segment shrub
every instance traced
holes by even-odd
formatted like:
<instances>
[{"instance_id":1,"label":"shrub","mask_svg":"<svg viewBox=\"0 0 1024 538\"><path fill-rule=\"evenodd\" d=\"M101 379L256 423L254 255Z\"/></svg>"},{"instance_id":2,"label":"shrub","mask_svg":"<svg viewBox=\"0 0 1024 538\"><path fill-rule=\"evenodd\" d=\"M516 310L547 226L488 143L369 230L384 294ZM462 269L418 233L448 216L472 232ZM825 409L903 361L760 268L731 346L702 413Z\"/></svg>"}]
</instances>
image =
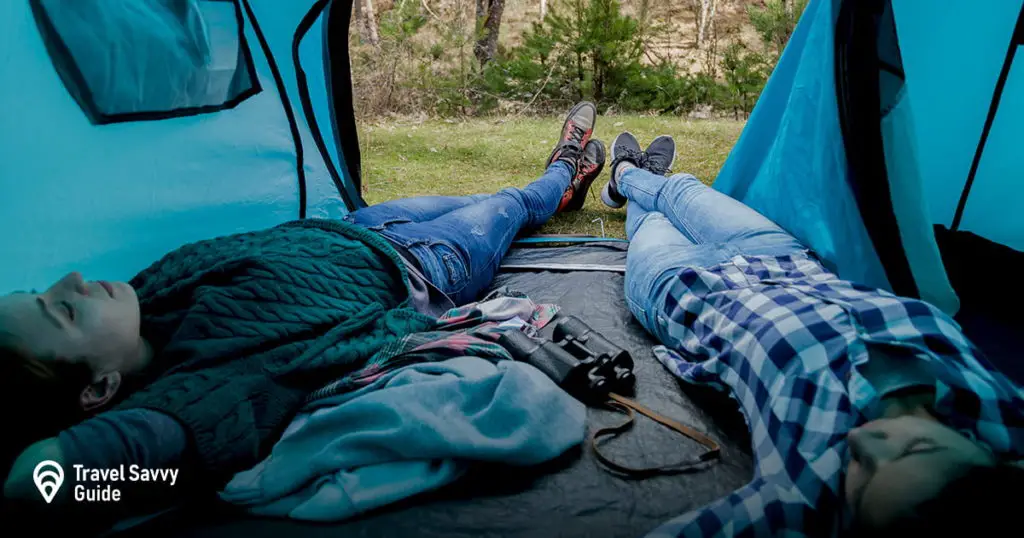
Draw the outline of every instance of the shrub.
<instances>
[{"instance_id":1,"label":"shrub","mask_svg":"<svg viewBox=\"0 0 1024 538\"><path fill-rule=\"evenodd\" d=\"M699 107L731 112L737 119L750 113L770 71L775 54L763 55L736 43L727 47L719 61L712 52L708 66L695 75L664 59L645 57L646 44L658 40L670 27L650 20L650 14L642 10L639 19L624 14L619 0L560 0L553 2L544 20L531 23L516 47L500 47L495 58L481 67L471 55L475 29L473 14L461 3L448 5L442 11L425 16L421 2L399 2L380 17L380 47L353 44L352 65L357 114L366 118L388 113L407 113L453 116L518 113L556 114L582 99L594 101L602 110L667 114L687 114ZM807 0L768 0L764 10L750 10L750 17L767 44L784 44Z\"/></svg>"}]
</instances>

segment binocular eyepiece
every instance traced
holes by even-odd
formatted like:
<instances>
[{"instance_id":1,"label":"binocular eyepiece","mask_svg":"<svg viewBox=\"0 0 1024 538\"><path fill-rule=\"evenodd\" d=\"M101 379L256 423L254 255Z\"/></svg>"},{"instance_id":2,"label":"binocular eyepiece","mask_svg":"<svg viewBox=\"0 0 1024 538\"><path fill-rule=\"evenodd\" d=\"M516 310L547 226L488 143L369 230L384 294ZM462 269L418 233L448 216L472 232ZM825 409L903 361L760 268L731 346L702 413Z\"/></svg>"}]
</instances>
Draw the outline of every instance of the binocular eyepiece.
<instances>
[{"instance_id":1,"label":"binocular eyepiece","mask_svg":"<svg viewBox=\"0 0 1024 538\"><path fill-rule=\"evenodd\" d=\"M505 331L499 338L499 343L517 360L528 363L542 371L552 379L564 390L584 403L599 404L607 401L609 392L627 396L632 395L635 387L634 363L628 351L611 343L577 317L558 314L544 330L551 333L550 340L546 338L535 339L518 330Z\"/></svg>"}]
</instances>

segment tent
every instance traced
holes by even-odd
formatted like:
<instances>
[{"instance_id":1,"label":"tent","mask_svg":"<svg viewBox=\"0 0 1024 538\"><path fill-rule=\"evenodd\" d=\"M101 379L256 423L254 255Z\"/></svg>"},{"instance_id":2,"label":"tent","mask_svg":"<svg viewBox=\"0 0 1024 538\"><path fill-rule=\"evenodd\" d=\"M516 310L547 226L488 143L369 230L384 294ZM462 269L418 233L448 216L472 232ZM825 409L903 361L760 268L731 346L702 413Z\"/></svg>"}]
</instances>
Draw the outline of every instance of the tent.
<instances>
[{"instance_id":1,"label":"tent","mask_svg":"<svg viewBox=\"0 0 1024 538\"><path fill-rule=\"evenodd\" d=\"M0 69L4 78L0 96L6 105L0 117L0 176L4 181L1 223L6 233L0 249L6 262L0 266L0 290L40 288L71 270L125 280L167 252L196 239L266 227L298 217L339 218L360 204L356 137L335 135L354 132L348 83L346 31L348 14L341 2L251 0L247 1L156 2L158 6L188 5L191 13L179 14L170 9L133 9L135 0L86 0L78 3L55 0L18 1L0 4ZM208 35L194 51L186 46L196 33ZM331 25L344 29L330 34L325 31Z\"/></svg>"},{"instance_id":2,"label":"tent","mask_svg":"<svg viewBox=\"0 0 1024 538\"><path fill-rule=\"evenodd\" d=\"M193 240L268 227L295 218L339 218L363 205L347 46L350 0L19 0L0 2L0 176L0 261L0 292L42 287L71 270L125 280L165 253ZM1013 61L1024 38L1024 0L993 0L980 9L967 0L948 0L941 11L921 0L813 0L715 186L760 210L806 242L844 277L929 300L960 319L976 342L998 355L1020 342L1007 327L1018 318L1012 284L977 293L1006 273L1012 280L1024 242L1024 185L1016 176L1024 156L1013 150L1014 128L1024 114L1024 63ZM704 474L624 482L601 471L589 451L535 470L483 467L455 486L351 521L329 524L257 519L215 509L205 499L167 515L117 526L124 536L520 536L638 536L680 513L703 505L748 482L752 474L746 430L727 400L681 387L650 355L652 342L622 302L625 242L583 237L536 237L519 240L492 287L515 287L539 301L557 302L630 351L637 363L638 401L712 435L724 444L724 461ZM643 423L609 450L651 465L699 453L656 427ZM588 419L597 426L619 420L594 410ZM980 264L991 273L972 275Z\"/></svg>"},{"instance_id":3,"label":"tent","mask_svg":"<svg viewBox=\"0 0 1024 538\"><path fill-rule=\"evenodd\" d=\"M1022 293L1018 286L997 276L1024 260L1024 180L1024 155L1018 148L1024 108L1024 22L1022 0L997 0L980 4L966 0L948 0L938 10L934 3L912 0L824 1L810 2L740 138L713 186L765 214L814 249L843 277L930 302L959 320L967 335L1013 378L1024 379L1024 362L1018 359Z\"/></svg>"}]
</instances>

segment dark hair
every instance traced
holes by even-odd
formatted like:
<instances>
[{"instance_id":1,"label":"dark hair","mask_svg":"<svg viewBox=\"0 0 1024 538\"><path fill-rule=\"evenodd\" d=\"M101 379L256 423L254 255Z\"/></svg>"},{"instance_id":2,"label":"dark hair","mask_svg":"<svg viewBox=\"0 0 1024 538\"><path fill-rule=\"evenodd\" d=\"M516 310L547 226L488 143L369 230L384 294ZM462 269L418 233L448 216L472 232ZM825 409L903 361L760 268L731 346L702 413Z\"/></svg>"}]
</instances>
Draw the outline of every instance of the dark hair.
<instances>
[{"instance_id":1,"label":"dark hair","mask_svg":"<svg viewBox=\"0 0 1024 538\"><path fill-rule=\"evenodd\" d=\"M910 513L894 521L882 529L856 529L852 536L879 538L903 538L921 536L998 536L1017 533L1012 530L1019 528L1021 516L1020 496L1024 489L1024 468L1008 463L1000 463L993 466L973 466L963 475L951 481L934 497L920 504Z\"/></svg>"},{"instance_id":2,"label":"dark hair","mask_svg":"<svg viewBox=\"0 0 1024 538\"><path fill-rule=\"evenodd\" d=\"M0 405L0 429L3 433L0 445L0 477L5 479L13 462L22 451L34 442L55 435L61 430L78 422L85 418L85 412L79 403L80 392L91 382L92 374L90 367L85 363L68 361L53 357L36 357L31 355L14 335L0 329L0 389L4 398Z\"/></svg>"}]
</instances>

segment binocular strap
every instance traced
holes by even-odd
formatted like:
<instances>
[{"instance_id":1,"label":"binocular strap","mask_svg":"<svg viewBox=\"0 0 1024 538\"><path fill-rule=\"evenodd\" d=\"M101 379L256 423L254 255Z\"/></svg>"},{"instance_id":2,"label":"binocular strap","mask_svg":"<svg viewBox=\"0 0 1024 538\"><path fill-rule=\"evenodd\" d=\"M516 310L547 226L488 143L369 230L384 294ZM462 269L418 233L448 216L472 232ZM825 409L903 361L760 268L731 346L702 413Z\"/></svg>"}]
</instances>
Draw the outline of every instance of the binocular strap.
<instances>
[{"instance_id":1,"label":"binocular strap","mask_svg":"<svg viewBox=\"0 0 1024 538\"><path fill-rule=\"evenodd\" d=\"M691 428L644 407L633 400L611 393L607 406L628 416L626 421L617 426L598 429L591 434L590 444L596 458L606 467L615 472L635 478L643 478L666 474L678 474L702 470L708 467L710 462L718 461L721 456L720 445L709 437ZM635 411L691 439L705 447L708 450L696 458L692 458L672 464L651 467L637 468L616 463L602 453L599 447L599 439L606 437L614 438L631 429L635 422Z\"/></svg>"}]
</instances>

